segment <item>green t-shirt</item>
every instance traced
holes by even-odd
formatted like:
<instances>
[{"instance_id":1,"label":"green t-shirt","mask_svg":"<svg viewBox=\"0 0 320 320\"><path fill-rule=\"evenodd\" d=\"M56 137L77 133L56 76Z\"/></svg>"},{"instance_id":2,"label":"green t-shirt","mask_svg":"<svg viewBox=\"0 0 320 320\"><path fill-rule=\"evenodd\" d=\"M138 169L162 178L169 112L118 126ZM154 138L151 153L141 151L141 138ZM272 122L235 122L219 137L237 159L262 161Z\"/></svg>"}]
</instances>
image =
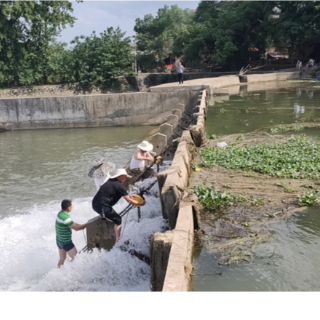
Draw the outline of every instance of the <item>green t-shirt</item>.
<instances>
[{"instance_id":1,"label":"green t-shirt","mask_svg":"<svg viewBox=\"0 0 320 320\"><path fill-rule=\"evenodd\" d=\"M72 242L71 238L72 234L72 231L70 227L74 222L73 222L68 214L64 211L60 211L57 216L55 225L56 233L56 239L57 243L63 244L67 244Z\"/></svg>"}]
</instances>

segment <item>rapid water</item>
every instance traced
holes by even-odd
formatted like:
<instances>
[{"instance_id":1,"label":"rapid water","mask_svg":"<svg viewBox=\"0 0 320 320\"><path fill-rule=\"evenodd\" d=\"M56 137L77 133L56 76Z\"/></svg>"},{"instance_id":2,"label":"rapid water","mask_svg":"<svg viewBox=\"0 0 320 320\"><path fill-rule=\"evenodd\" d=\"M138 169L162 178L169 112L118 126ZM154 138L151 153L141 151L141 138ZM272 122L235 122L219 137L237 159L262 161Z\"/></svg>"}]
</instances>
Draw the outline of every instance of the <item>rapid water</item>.
<instances>
[{"instance_id":1,"label":"rapid water","mask_svg":"<svg viewBox=\"0 0 320 320\"><path fill-rule=\"evenodd\" d=\"M192 285L194 291L320 291L320 275L318 271L320 262L319 250L320 238L320 207L309 208L306 212L295 213L288 221L266 226L274 235L274 240L269 243L258 246L253 263L242 263L228 266L218 265L219 257L215 254L211 254L201 242L196 242L194 253ZM319 120L320 114L320 88L318 83L312 82L298 83L280 82L270 90L263 90L263 83L260 90L256 84L256 90L248 93L247 86L240 87L240 95L232 95L226 101L216 103L213 107L209 107L206 125L207 134L225 135L252 131L257 129L264 128L271 134L269 127L281 125ZM320 129L314 128L300 131L290 131L283 134L306 134L308 138L320 142Z\"/></svg>"},{"instance_id":2,"label":"rapid water","mask_svg":"<svg viewBox=\"0 0 320 320\"><path fill-rule=\"evenodd\" d=\"M1 210L0 223L0 291L150 291L150 269L148 265L120 249L125 241L130 240L128 249L132 248L149 256L149 239L152 234L167 227L162 217L157 183L146 197L147 204L142 209L142 218L138 224L136 211L132 210L123 219L123 231L119 242L109 251L95 249L92 253L79 253L73 262L67 260L61 270L56 267L58 260L58 251L55 241L55 218L60 209L61 199L68 198L73 200L73 209L70 215L76 223L83 223L98 215L91 209L91 201L96 192L94 182L87 176L92 160L106 156L120 168L128 162L137 144L142 141L151 129L150 127L141 127L137 128L112 128L53 130L8 132L0 135L0 179L1 183L0 196L0 206ZM73 241L79 252L86 244L86 231L73 232ZM119 212L128 204L122 199L114 208ZM136 187L147 187L155 178L138 183Z\"/></svg>"}]
</instances>

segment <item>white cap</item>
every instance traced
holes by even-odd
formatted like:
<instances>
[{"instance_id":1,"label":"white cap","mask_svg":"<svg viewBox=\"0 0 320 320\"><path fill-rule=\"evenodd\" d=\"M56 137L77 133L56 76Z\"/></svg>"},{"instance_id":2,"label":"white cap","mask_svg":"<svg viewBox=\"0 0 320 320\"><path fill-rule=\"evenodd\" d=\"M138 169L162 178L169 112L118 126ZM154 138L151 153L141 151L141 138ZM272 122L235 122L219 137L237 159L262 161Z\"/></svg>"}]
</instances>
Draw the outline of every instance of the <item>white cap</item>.
<instances>
[{"instance_id":1,"label":"white cap","mask_svg":"<svg viewBox=\"0 0 320 320\"><path fill-rule=\"evenodd\" d=\"M137 147L142 150L145 151L151 151L153 149L153 145L147 141L144 141L137 146Z\"/></svg>"},{"instance_id":2,"label":"white cap","mask_svg":"<svg viewBox=\"0 0 320 320\"><path fill-rule=\"evenodd\" d=\"M122 175L126 175L127 177L132 178L132 176L128 175L125 169L121 168L122 169L118 169L113 172L114 173L110 175L110 179L111 177L112 179Z\"/></svg>"}]
</instances>

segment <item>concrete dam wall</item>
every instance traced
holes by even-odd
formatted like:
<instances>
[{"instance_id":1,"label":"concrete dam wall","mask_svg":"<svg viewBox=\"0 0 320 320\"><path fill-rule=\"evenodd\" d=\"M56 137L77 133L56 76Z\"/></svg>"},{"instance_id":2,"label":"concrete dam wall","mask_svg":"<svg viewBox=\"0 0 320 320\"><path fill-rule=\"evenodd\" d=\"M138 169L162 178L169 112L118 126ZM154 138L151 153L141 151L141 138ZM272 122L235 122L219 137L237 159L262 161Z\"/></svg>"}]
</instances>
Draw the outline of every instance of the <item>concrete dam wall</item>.
<instances>
[{"instance_id":1,"label":"concrete dam wall","mask_svg":"<svg viewBox=\"0 0 320 320\"><path fill-rule=\"evenodd\" d=\"M57 97L0 99L0 129L5 130L38 129L87 127L120 126L158 125L166 121L167 117L171 114L172 109L178 109L182 110L189 105L194 105L194 98L197 92L192 90L182 90L184 91L160 92L151 92L82 96Z\"/></svg>"}]
</instances>

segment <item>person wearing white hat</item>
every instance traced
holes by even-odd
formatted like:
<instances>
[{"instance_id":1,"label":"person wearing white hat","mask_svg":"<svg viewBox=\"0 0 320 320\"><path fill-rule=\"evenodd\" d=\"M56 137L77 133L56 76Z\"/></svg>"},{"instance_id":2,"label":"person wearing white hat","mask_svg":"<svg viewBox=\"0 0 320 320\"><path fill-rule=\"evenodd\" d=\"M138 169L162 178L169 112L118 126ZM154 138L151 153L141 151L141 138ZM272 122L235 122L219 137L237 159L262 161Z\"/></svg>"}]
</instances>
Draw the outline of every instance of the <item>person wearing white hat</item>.
<instances>
[{"instance_id":1,"label":"person wearing white hat","mask_svg":"<svg viewBox=\"0 0 320 320\"><path fill-rule=\"evenodd\" d=\"M120 239L121 227L122 220L120 215L112 208L119 200L122 196L128 203L135 205L143 206L147 202L143 201L139 202L133 199L138 195L129 195L123 185L127 177L132 178L127 173L125 169L121 168L112 173L108 181L102 185L95 196L92 201L92 208L104 219L106 218L114 223L114 229L116 237L116 243Z\"/></svg>"},{"instance_id":2,"label":"person wearing white hat","mask_svg":"<svg viewBox=\"0 0 320 320\"><path fill-rule=\"evenodd\" d=\"M153 145L147 141L143 141L143 142L139 144L131 159L130 166L130 170L138 169L142 171L145 167L145 161L154 161L154 157L150 155L149 151L153 150Z\"/></svg>"}]
</instances>

